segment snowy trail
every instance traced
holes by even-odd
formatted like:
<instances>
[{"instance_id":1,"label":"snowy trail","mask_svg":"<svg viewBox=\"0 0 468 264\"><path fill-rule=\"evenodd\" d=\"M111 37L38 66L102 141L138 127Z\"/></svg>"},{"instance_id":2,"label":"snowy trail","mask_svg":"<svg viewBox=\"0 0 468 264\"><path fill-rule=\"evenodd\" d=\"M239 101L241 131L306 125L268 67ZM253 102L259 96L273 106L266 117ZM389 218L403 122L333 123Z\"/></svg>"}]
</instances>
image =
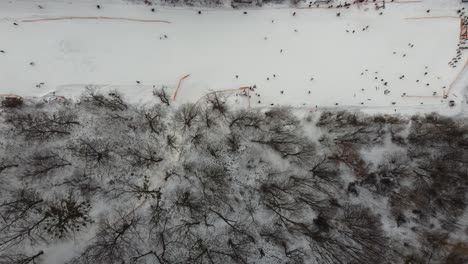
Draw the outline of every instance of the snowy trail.
<instances>
[{"instance_id":1,"label":"snowy trail","mask_svg":"<svg viewBox=\"0 0 468 264\"><path fill-rule=\"evenodd\" d=\"M208 92L257 85L250 100L252 107L284 104L299 107L353 107L374 109L384 112L395 112L392 110L436 111L454 114L460 109L448 109L447 100L455 100L461 103L463 96L441 98L457 75L467 58L465 53L455 69L447 64L455 55L459 39L460 25L453 6L431 6L431 15L425 13L428 6L423 3L388 4L382 15L368 6L346 10L313 9L272 9L250 10L245 14L239 10L207 9L200 16L194 10L157 8L157 12L151 13L147 7L118 4L107 4L99 11L90 3L63 4L45 1L44 9L37 9L37 5L26 2L8 3L1 2L0 7L0 31L2 35L0 50L7 52L0 55L0 93L14 93L24 96L41 96L54 91L67 96L79 95L86 83L122 89L131 101L142 102L149 100L152 86L165 85L175 89L180 76L191 74L182 84L177 99L178 103L195 102ZM105 20L62 20L22 23L21 21L52 19L62 17L96 17L119 18L147 21L170 21L171 23L140 23L133 21ZM232 94L233 102L243 106L246 102ZM431 16L439 19L407 19Z\"/></svg>"}]
</instances>

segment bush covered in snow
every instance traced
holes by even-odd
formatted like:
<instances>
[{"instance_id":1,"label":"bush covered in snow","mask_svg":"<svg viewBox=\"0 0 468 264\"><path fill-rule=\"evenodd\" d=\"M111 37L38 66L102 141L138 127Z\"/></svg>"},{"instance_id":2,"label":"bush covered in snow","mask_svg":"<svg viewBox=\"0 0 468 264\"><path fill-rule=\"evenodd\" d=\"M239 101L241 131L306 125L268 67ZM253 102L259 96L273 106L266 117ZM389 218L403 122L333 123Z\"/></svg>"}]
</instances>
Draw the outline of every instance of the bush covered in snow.
<instances>
[{"instance_id":1,"label":"bush covered in snow","mask_svg":"<svg viewBox=\"0 0 468 264\"><path fill-rule=\"evenodd\" d=\"M467 249L468 128L465 120L455 120L433 114L408 118L383 115L370 116L342 111L305 113L285 107L247 110L230 109L220 95L212 94L199 104L171 105L163 89L154 91L155 99L162 103L143 106L130 105L117 91L104 95L90 88L78 102L30 103L18 109L8 109L1 113L0 140L0 263L51 263L47 256L57 254L60 245L71 241L74 249L61 254L68 263L343 263L464 263Z\"/></svg>"}]
</instances>

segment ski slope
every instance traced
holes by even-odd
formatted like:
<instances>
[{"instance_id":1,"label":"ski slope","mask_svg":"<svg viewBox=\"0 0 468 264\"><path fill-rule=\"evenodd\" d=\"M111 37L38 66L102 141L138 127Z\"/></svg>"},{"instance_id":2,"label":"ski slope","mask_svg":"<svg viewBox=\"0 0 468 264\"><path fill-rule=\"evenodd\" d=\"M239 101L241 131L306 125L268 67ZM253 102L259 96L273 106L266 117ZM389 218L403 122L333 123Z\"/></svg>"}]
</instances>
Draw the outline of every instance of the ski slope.
<instances>
[{"instance_id":1,"label":"ski slope","mask_svg":"<svg viewBox=\"0 0 468 264\"><path fill-rule=\"evenodd\" d=\"M78 96L88 84L122 91L132 103L152 100L151 93L153 86L166 86L173 91L182 75L191 74L181 84L175 103L196 102L208 92L235 89L245 86L256 86L255 91L250 91L250 98L232 92L226 93L232 103L244 107L260 107L280 104L310 108L339 107L365 109L380 112L393 112L436 111L455 115L463 102L463 85L451 90L452 84L461 72L467 58L463 52L455 68L448 64L456 54L460 31L460 21L456 13L456 5L439 5L432 2L398 3L387 4L385 9L376 11L372 5L353 6L349 9L268 8L249 10L215 9L204 9L200 15L193 9L156 7L156 12L151 12L149 6L124 4L117 2L101 4L102 8L98 10L93 1L68 3L32 1L9 2L1 1L0 6L0 49L6 52L0 54L0 93L12 93L24 96L43 96L53 92L66 96ZM448 100L455 100L458 107L448 108ZM96 17L116 18L112 19L97 19ZM120 18L140 20L146 21L124 20Z\"/></svg>"}]
</instances>

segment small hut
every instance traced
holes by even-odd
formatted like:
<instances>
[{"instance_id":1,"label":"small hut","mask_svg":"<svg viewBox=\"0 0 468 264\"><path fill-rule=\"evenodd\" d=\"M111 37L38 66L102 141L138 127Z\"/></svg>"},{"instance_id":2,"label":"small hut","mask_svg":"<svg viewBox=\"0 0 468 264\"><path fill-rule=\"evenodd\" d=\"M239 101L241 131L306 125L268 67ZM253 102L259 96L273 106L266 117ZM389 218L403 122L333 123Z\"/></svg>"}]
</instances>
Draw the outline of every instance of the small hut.
<instances>
[{"instance_id":1,"label":"small hut","mask_svg":"<svg viewBox=\"0 0 468 264\"><path fill-rule=\"evenodd\" d=\"M20 96L11 94L9 95L0 95L1 105L3 107L17 107L22 105L23 103L23 98Z\"/></svg>"}]
</instances>

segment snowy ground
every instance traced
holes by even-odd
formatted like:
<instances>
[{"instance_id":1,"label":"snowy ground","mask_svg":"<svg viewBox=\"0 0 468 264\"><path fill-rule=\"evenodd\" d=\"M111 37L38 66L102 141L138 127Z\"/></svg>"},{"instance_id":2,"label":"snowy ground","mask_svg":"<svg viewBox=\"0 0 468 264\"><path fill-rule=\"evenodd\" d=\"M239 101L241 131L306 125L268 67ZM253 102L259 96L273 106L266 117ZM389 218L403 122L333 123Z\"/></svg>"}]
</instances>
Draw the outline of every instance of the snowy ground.
<instances>
[{"instance_id":1,"label":"snowy ground","mask_svg":"<svg viewBox=\"0 0 468 264\"><path fill-rule=\"evenodd\" d=\"M122 89L132 101L147 101L153 86L167 85L172 90L181 76L191 74L183 81L176 102L195 102L207 92L256 85L257 89L251 93L250 105L254 107L281 104L314 108L341 106L352 108L366 108L371 111L388 112L436 111L451 114L461 113L464 85L458 83L449 91L450 87L462 69L467 57L463 53L455 69L447 64L454 58L459 41L460 21L456 15L458 1L452 1L454 5L442 5L426 2L387 4L385 10L375 11L372 4L348 9L306 9L272 8L249 10L247 14L240 10L216 9L204 10L200 16L195 10L158 8L153 14L147 5L103 4L99 11L91 1L71 3L19 1L12 2L2 1L0 5L0 49L6 52L0 54L0 93L14 93L23 96L41 96L54 91L67 96L80 94L85 84L92 84L111 89ZM24 20L64 17L69 16L88 17L96 16L164 20L172 23L150 23L115 20L69 20L26 22ZM245 98L231 93L232 102L243 106L248 104ZM455 100L458 106L450 110L447 100ZM444 16L427 20L408 18ZM448 99L442 99L443 93L448 93Z\"/></svg>"}]
</instances>

